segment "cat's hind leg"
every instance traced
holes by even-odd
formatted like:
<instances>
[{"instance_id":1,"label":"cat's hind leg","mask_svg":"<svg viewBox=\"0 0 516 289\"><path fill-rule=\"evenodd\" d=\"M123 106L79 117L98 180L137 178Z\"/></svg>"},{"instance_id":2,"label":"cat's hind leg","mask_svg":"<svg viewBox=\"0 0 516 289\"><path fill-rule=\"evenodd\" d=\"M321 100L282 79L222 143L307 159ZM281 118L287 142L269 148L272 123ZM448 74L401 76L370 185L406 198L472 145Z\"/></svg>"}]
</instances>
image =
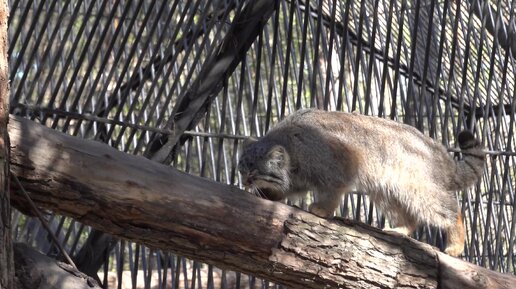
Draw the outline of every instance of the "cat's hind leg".
<instances>
[{"instance_id":1,"label":"cat's hind leg","mask_svg":"<svg viewBox=\"0 0 516 289\"><path fill-rule=\"evenodd\" d=\"M457 214L456 222L450 227L446 228L447 236L447 244L444 252L451 256L459 256L463 252L464 248L465 234L465 230L461 212L459 211Z\"/></svg>"},{"instance_id":2,"label":"cat's hind leg","mask_svg":"<svg viewBox=\"0 0 516 289\"><path fill-rule=\"evenodd\" d=\"M429 193L429 195L437 196L439 197L433 197L431 202L423 202L419 204L419 214L418 214L420 223L426 223L443 229L447 234L447 243L444 252L452 256L457 256L461 254L464 249L465 231L461 212L457 204L457 201L452 193Z\"/></svg>"},{"instance_id":3,"label":"cat's hind leg","mask_svg":"<svg viewBox=\"0 0 516 289\"><path fill-rule=\"evenodd\" d=\"M374 191L370 195L373 202L394 226L390 228L384 228L383 231L396 232L405 235L410 235L416 229L418 224L417 220L410 211L405 202L400 201L396 196L396 194L390 193L378 193Z\"/></svg>"}]
</instances>

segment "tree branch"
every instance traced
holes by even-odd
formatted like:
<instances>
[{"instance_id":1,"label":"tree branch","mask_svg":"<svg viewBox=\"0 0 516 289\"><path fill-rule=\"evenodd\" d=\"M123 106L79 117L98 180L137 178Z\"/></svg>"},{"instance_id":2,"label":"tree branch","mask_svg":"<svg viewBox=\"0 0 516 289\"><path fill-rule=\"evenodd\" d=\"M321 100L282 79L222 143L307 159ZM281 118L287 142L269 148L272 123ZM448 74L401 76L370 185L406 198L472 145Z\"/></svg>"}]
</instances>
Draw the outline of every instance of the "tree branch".
<instances>
[{"instance_id":1,"label":"tree branch","mask_svg":"<svg viewBox=\"0 0 516 289\"><path fill-rule=\"evenodd\" d=\"M167 122L167 128L173 128L175 134L166 136L155 136L153 145L149 146L152 150L147 152L148 157L160 163L170 163L176 146L180 142L184 142L183 135L184 131L193 129L206 112L211 102L223 88L224 83L228 76L232 74L262 30L275 8L275 1L270 0L247 1L240 13L237 13L228 32L213 54L207 58L199 75L184 94L179 97L174 108L172 117ZM166 138L165 142L162 137Z\"/></svg>"},{"instance_id":2,"label":"tree branch","mask_svg":"<svg viewBox=\"0 0 516 289\"><path fill-rule=\"evenodd\" d=\"M12 144L11 171L18 176L36 204L42 208L72 217L99 230L153 247L169 251L220 267L247 273L296 288L483 288L516 288L514 277L490 271L440 253L433 247L399 235L389 234L360 223L338 219L326 220L284 204L260 199L236 188L184 173L141 157L125 154L103 144L71 137L21 118L12 118L8 128ZM13 187L13 204L20 209L26 205L17 188Z\"/></svg>"},{"instance_id":3,"label":"tree branch","mask_svg":"<svg viewBox=\"0 0 516 289\"><path fill-rule=\"evenodd\" d=\"M70 288L81 289L102 289L91 277L85 275L66 263L60 262L48 257L24 244L14 244L14 253L16 268L16 288L47 289L47 288L58 289L66 289Z\"/></svg>"}]
</instances>

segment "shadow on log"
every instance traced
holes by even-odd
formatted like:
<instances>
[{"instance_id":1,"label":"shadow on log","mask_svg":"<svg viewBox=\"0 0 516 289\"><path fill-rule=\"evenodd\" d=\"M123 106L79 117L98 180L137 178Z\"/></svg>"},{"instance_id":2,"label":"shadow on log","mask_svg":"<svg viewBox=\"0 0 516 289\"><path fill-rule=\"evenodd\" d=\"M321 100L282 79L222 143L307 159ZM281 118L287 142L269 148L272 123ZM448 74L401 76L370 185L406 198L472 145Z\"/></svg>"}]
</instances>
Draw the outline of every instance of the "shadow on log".
<instances>
[{"instance_id":1,"label":"shadow on log","mask_svg":"<svg viewBox=\"0 0 516 289\"><path fill-rule=\"evenodd\" d=\"M295 288L516 288L516 278L487 270L466 262L445 255L430 246L399 235L389 234L363 224L339 219L326 220L287 205L258 198L234 187L186 174L144 158L123 153L103 144L71 137L24 119L12 117L9 126L11 141L11 171L18 176L34 201L40 208L71 217L102 231L152 247L169 251L223 268L244 272ZM19 208L27 208L23 198L13 186L12 204Z\"/></svg>"}]
</instances>

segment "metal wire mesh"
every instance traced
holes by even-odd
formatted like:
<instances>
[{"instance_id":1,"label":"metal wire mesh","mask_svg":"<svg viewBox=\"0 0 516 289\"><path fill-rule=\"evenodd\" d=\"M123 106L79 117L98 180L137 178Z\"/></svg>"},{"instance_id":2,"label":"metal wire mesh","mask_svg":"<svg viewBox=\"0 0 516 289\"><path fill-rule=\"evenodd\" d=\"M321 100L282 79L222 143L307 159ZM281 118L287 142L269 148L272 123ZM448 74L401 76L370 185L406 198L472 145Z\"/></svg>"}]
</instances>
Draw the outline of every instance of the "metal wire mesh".
<instances>
[{"instance_id":1,"label":"metal wire mesh","mask_svg":"<svg viewBox=\"0 0 516 289\"><path fill-rule=\"evenodd\" d=\"M516 1L383 0L355 1L322 0L318 1L275 1L274 12L248 51L241 52L236 68L220 78L219 91L209 100L206 113L193 124L174 155L171 164L183 171L233 185L241 184L236 168L241 136L260 136L286 115L302 107L349 111L389 118L410 124L449 147L454 147L456 133L464 128L472 129L491 152L482 179L475 188L459 193L459 199L466 221L467 234L465 259L498 271L514 273L516 220L515 195L514 113L516 108L515 69L515 31ZM236 18L251 1L142 1L85 1L12 1L10 24L11 111L74 136L99 140L127 153L147 154L156 138L169 135L180 104L209 63L209 59L220 50ZM111 272L116 287L136 288L137 277L142 275L146 289L155 284L159 288L268 288L276 285L221 270L121 240L105 258L102 272ZM344 197L338 214L382 227L386 222L362 191ZM37 221L15 212L13 218L15 239L35 245L50 256L57 253ZM74 255L84 243L91 229L65 217L50 216L49 221L66 249ZM442 247L441 232L429 227L418 230L416 237ZM298 205L307 206L309 197Z\"/></svg>"}]
</instances>

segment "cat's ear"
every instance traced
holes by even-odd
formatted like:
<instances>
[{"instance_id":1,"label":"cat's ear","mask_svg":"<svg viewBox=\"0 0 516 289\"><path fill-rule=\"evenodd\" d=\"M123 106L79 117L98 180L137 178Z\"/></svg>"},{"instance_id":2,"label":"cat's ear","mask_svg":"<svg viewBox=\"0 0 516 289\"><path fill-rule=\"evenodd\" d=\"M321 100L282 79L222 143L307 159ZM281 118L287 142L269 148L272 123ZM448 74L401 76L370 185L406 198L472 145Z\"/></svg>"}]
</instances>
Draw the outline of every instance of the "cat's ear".
<instances>
[{"instance_id":1,"label":"cat's ear","mask_svg":"<svg viewBox=\"0 0 516 289\"><path fill-rule=\"evenodd\" d=\"M285 165L289 158L288 153L284 147L280 145L274 145L269 151L267 155L270 160L276 163L281 166L281 167Z\"/></svg>"},{"instance_id":2,"label":"cat's ear","mask_svg":"<svg viewBox=\"0 0 516 289\"><path fill-rule=\"evenodd\" d=\"M245 139L243 143L243 148L245 148L254 143L258 141L258 139L253 137L249 137Z\"/></svg>"}]
</instances>

